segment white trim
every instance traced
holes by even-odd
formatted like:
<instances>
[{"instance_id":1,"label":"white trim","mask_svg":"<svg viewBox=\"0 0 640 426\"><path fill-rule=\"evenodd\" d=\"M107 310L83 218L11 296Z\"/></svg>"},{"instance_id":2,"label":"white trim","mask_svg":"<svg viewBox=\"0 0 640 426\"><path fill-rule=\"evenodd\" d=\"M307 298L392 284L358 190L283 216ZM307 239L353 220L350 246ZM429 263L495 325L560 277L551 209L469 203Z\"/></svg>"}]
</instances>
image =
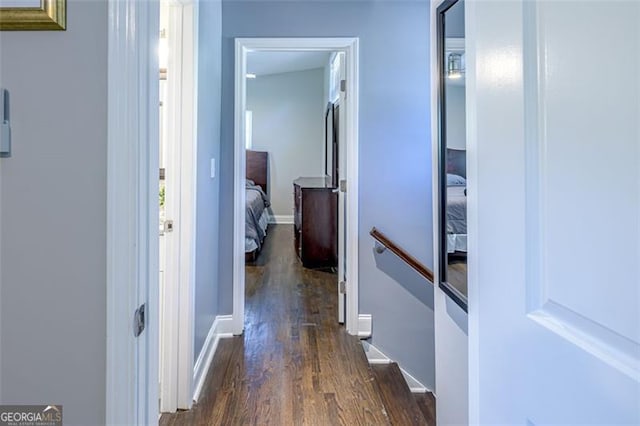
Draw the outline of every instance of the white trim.
<instances>
[{"instance_id":1,"label":"white trim","mask_svg":"<svg viewBox=\"0 0 640 426\"><path fill-rule=\"evenodd\" d=\"M431 115L432 175L432 197L433 213L432 217L433 223L433 242L434 308L437 302L436 298L443 296L442 291L439 286L440 278L439 255L440 245L439 237L440 233L440 223L439 219L440 203L439 193L440 189L439 156L439 104L438 100L439 86L439 76L437 71L431 73L430 89L431 97L430 101L431 107ZM430 70L438 70L437 25L437 8L446 0L435 0L431 2L430 19ZM439 365L437 357L438 352L435 350L435 371L437 378ZM438 328L434 326L434 337L437 336ZM434 309L434 321L437 319L437 313ZM435 385L437 391L437 379ZM436 398L436 406L439 400Z\"/></svg>"},{"instance_id":2,"label":"white trim","mask_svg":"<svg viewBox=\"0 0 640 426\"><path fill-rule=\"evenodd\" d=\"M225 315L216 317L211 327L198 358L195 363L193 369L193 379L194 387L192 400L194 404L199 400L206 378L219 343L220 339L232 337L234 335L230 332L232 323L231 316Z\"/></svg>"},{"instance_id":3,"label":"white trim","mask_svg":"<svg viewBox=\"0 0 640 426\"><path fill-rule=\"evenodd\" d=\"M131 126L126 114L119 114L121 106L131 107L130 91L122 88L128 89L138 81L126 80L133 70L124 68L128 58L134 64L134 57L126 58L127 47L131 45L131 53L135 48L135 42L126 30L124 23L129 22L135 0L109 0L108 43L108 94L107 211L107 337L106 372L106 424L133 424L136 419L135 389L136 381L135 342L130 334L130 316L135 304L135 296L127 288L132 279L132 272L128 264L129 257L134 258L135 250L125 245L130 235L123 235L121 224L128 225L131 209L124 194L118 190L123 187L128 192L133 164L118 164L128 153L127 142ZM122 169L122 173L115 173L116 164ZM125 253L117 250L124 245Z\"/></svg>"},{"instance_id":4,"label":"white trim","mask_svg":"<svg viewBox=\"0 0 640 426\"><path fill-rule=\"evenodd\" d=\"M2 213L2 185L0 185L0 294L2 294L2 240L1 236L2 232L2 219L1 221ZM4 400L2 396L3 392L2 368L0 368L0 401ZM2 330L2 315L1 302L0 305L0 330ZM1 174L3 160L0 156L0 172ZM2 351L0 351L0 367L2 364ZM0 342L1 340L1 333L0 331Z\"/></svg>"},{"instance_id":5,"label":"white trim","mask_svg":"<svg viewBox=\"0 0 640 426\"><path fill-rule=\"evenodd\" d=\"M369 364L374 365L389 364L395 362L373 345L363 340L362 345L368 360ZM418 380L403 368L402 368L398 362L398 365L407 385L412 393L423 393L432 392Z\"/></svg>"},{"instance_id":6,"label":"white trim","mask_svg":"<svg viewBox=\"0 0 640 426\"><path fill-rule=\"evenodd\" d=\"M372 314L358 314L357 336L361 339L365 339L371 337L372 333Z\"/></svg>"},{"instance_id":7,"label":"white trim","mask_svg":"<svg viewBox=\"0 0 640 426\"><path fill-rule=\"evenodd\" d=\"M167 178L166 185L168 201L166 212L167 219L174 220L174 231L164 235L167 248L164 304L161 310L163 341L162 351L160 412L175 412L178 408L189 409L192 403L195 290L196 204L197 146L197 78L198 24L198 2L181 2L174 0L168 3L168 35L169 55L167 89L167 139L172 141L167 157Z\"/></svg>"},{"instance_id":8,"label":"white trim","mask_svg":"<svg viewBox=\"0 0 640 426\"><path fill-rule=\"evenodd\" d=\"M180 249L179 323L178 344L178 408L185 409L191 408L192 400L193 378L190 373L194 364L195 293L196 257L196 230L197 138L198 124L197 120L198 84L198 25L199 1L183 2L182 19L182 93L181 106L182 110L180 181L180 220L178 232Z\"/></svg>"},{"instance_id":9,"label":"white trim","mask_svg":"<svg viewBox=\"0 0 640 426\"><path fill-rule=\"evenodd\" d=\"M244 218L245 190L244 186L245 164L245 138L244 111L246 111L246 60L248 51L340 51L345 53L347 65L347 79L348 83L346 100L347 116L346 130L347 138L347 175L348 189L346 193L348 233L347 237L347 283L346 330L353 335L359 335L358 302L358 234L359 228L358 201L358 143L359 61L359 38L236 38L235 44L234 141L234 187L233 304L234 334L241 334L243 330L244 314L244 243L245 237Z\"/></svg>"},{"instance_id":10,"label":"white trim","mask_svg":"<svg viewBox=\"0 0 640 426\"><path fill-rule=\"evenodd\" d=\"M388 357L381 351L373 345L365 341L362 341L362 345L369 364L375 365L382 364L389 364L394 362Z\"/></svg>"},{"instance_id":11,"label":"white trim","mask_svg":"<svg viewBox=\"0 0 640 426\"><path fill-rule=\"evenodd\" d=\"M359 63L359 44L358 39L354 39L350 48L345 51L345 55L347 64L346 68L347 92L346 98L347 116L346 134L347 140L353 142L347 144L347 175L348 189L346 193L347 205L347 233L346 237L347 253L346 257L347 267L347 284L346 329L351 334L356 334L355 326L358 320L359 310L359 190Z\"/></svg>"},{"instance_id":12,"label":"white trim","mask_svg":"<svg viewBox=\"0 0 640 426\"><path fill-rule=\"evenodd\" d=\"M234 120L234 193L233 226L233 297L232 317L234 334L241 335L244 329L244 295L245 291L244 280L244 255L245 233L244 215L246 198L246 192L243 184L246 174L245 142L246 138L244 132L246 127L244 123L246 107L246 53L236 39L235 48L235 82L234 101L235 105ZM242 214L242 221L238 218Z\"/></svg>"},{"instance_id":13,"label":"white trim","mask_svg":"<svg viewBox=\"0 0 640 426\"><path fill-rule=\"evenodd\" d=\"M108 106L107 165L107 277L106 288L107 310L106 399L106 424L156 424L158 409L158 352L151 349L158 346L157 322L152 318L158 311L158 214L157 210L158 190L157 179L158 165L158 60L155 49L158 40L159 12L158 2L141 2L134 0L108 0L108 79L107 102ZM147 303L147 328L137 340L133 335L132 322L134 311L141 303Z\"/></svg>"},{"instance_id":14,"label":"white trim","mask_svg":"<svg viewBox=\"0 0 640 426\"><path fill-rule=\"evenodd\" d=\"M478 210L478 195L467 198L468 252L468 350L468 419L470 424L478 424L480 420L480 357L480 342L478 318L479 307L478 305L480 284L477 263L478 256L477 252L479 233L473 231L478 230L479 215ZM465 96L466 116L467 160L467 191L471 194L479 194L478 182L479 159L477 153L478 142L477 99L477 77L476 73L477 67L476 42L477 22L476 15L478 6L477 2L466 2L464 6L466 43L465 49L466 83Z\"/></svg>"},{"instance_id":15,"label":"white trim","mask_svg":"<svg viewBox=\"0 0 640 426\"><path fill-rule=\"evenodd\" d=\"M173 2L165 5L168 9L167 36L167 68L171 70L171 78L166 80L166 101L163 106L166 111L166 133L164 139L171 142L166 143L167 152L163 153L167 162L166 167L169 173L165 181L166 194L165 214L166 218L180 224L180 168L182 115L182 62L179 57L182 41L182 6L178 3ZM179 319L180 246L179 242L181 225L174 232L164 233L163 238L165 254L164 273L163 304L160 308L160 331L162 338L160 365L160 412L175 412L178 407L178 351Z\"/></svg>"},{"instance_id":16,"label":"white trim","mask_svg":"<svg viewBox=\"0 0 640 426\"><path fill-rule=\"evenodd\" d=\"M219 315L215 318L218 322L217 331L222 337L228 337L233 336L233 320L232 315Z\"/></svg>"},{"instance_id":17,"label":"white trim","mask_svg":"<svg viewBox=\"0 0 640 426\"><path fill-rule=\"evenodd\" d=\"M404 369L400 367L401 372L409 388L412 393L426 393L431 391Z\"/></svg>"},{"instance_id":18,"label":"white trim","mask_svg":"<svg viewBox=\"0 0 640 426\"><path fill-rule=\"evenodd\" d=\"M293 215L272 215L274 216L269 216L269 224L293 224L294 222Z\"/></svg>"},{"instance_id":19,"label":"white trim","mask_svg":"<svg viewBox=\"0 0 640 426\"><path fill-rule=\"evenodd\" d=\"M347 114L346 107L346 91L341 90L341 81L346 79L346 62L343 53L333 53L329 74L332 81L335 75L337 100L333 101L335 106L337 104L339 111L338 119L339 123L345 123ZM346 247L346 194L342 192L338 192L338 242L339 246L337 271L338 275L338 283L342 282L347 283L346 272L346 253L344 252ZM339 286L335 289L338 300L338 323L345 324L347 294ZM346 153L348 148L343 144L339 144L338 149L338 164L339 170L347 170ZM338 140L341 141L347 140L345 126L339 126L338 131ZM333 145L332 147L332 157L333 155ZM330 96L332 99L336 96Z\"/></svg>"}]
</instances>

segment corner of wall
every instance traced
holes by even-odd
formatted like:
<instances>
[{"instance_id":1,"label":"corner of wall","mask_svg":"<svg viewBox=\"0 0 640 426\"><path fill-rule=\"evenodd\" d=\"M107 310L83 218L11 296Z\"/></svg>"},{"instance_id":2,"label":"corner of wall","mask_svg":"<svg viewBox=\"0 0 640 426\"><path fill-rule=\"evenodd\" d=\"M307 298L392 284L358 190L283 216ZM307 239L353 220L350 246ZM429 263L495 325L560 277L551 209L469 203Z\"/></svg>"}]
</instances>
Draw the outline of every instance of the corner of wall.
<instances>
[{"instance_id":1,"label":"corner of wall","mask_svg":"<svg viewBox=\"0 0 640 426\"><path fill-rule=\"evenodd\" d=\"M208 332L206 339L194 365L193 378L194 389L193 394L193 403L197 402L203 389L205 381L219 343L220 339L234 337L231 331L232 327L232 321L231 316L225 315L221 315L216 317Z\"/></svg>"}]
</instances>

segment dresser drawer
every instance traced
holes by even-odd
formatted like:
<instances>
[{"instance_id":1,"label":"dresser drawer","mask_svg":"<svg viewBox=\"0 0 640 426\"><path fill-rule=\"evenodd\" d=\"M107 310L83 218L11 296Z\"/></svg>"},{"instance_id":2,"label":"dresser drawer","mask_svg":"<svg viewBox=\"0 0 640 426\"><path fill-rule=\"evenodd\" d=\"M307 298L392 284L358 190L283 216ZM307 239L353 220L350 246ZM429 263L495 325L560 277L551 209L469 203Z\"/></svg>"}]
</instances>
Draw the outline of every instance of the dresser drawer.
<instances>
[{"instance_id":1,"label":"dresser drawer","mask_svg":"<svg viewBox=\"0 0 640 426\"><path fill-rule=\"evenodd\" d=\"M337 267L337 195L329 185L316 185L302 186L294 184L294 243L296 251L305 267ZM300 178L310 182L313 178Z\"/></svg>"}]
</instances>

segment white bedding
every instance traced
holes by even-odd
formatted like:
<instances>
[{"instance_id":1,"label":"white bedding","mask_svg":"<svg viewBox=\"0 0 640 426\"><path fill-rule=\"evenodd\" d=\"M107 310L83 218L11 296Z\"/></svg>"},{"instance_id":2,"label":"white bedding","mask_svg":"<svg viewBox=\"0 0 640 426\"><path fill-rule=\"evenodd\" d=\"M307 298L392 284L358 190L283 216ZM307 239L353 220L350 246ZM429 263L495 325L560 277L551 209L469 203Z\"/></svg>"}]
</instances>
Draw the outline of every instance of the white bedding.
<instances>
[{"instance_id":1,"label":"white bedding","mask_svg":"<svg viewBox=\"0 0 640 426\"><path fill-rule=\"evenodd\" d=\"M447 253L453 253L457 251L460 252L467 252L467 234L447 234Z\"/></svg>"},{"instance_id":2,"label":"white bedding","mask_svg":"<svg viewBox=\"0 0 640 426\"><path fill-rule=\"evenodd\" d=\"M452 253L456 251L461 252L467 252L467 200L465 190L466 187L462 185L452 185L447 187L447 252Z\"/></svg>"}]
</instances>

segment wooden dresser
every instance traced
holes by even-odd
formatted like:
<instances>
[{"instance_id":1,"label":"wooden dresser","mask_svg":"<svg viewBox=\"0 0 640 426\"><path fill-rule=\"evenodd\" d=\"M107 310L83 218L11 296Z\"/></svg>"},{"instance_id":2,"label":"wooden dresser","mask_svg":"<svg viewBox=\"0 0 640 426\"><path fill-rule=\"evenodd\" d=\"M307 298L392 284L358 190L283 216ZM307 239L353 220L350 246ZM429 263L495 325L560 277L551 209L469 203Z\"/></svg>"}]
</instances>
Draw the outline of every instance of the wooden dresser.
<instances>
[{"instance_id":1,"label":"wooden dresser","mask_svg":"<svg viewBox=\"0 0 640 426\"><path fill-rule=\"evenodd\" d=\"M330 178L300 177L293 182L294 186L294 239L295 249L304 267L337 267L337 230L338 226L337 219L338 194L333 192Z\"/></svg>"}]
</instances>

